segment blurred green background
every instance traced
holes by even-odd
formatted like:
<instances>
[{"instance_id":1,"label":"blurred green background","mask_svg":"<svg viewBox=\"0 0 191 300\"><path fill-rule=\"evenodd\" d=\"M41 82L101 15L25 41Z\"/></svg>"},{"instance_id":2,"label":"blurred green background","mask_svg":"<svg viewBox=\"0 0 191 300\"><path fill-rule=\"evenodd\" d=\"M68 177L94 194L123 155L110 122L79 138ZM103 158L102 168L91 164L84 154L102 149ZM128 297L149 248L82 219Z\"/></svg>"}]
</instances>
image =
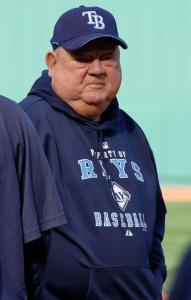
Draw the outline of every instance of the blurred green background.
<instances>
[{"instance_id":1,"label":"blurred green background","mask_svg":"<svg viewBox=\"0 0 191 300\"><path fill-rule=\"evenodd\" d=\"M185 0L93 0L85 1L72 0L68 1L60 0L0 0L0 93L18 102L24 98L35 80L46 67L44 59L45 53L51 49L49 41L52 35L53 27L57 19L65 10L82 5L90 6L95 5L100 6L112 12L117 20L119 33L122 38L127 42L129 49L125 51L121 49L121 61L123 73L123 80L118 97L121 107L133 117L141 126L147 135L155 156L161 185L190 185L191 181L191 87L190 77L191 63L191 0ZM167 203L168 211L164 247L167 258L167 265L170 272L165 288L170 285L172 275L189 240L190 234L190 222L189 218L190 204L182 203L183 207L176 203Z\"/></svg>"},{"instance_id":2,"label":"blurred green background","mask_svg":"<svg viewBox=\"0 0 191 300\"><path fill-rule=\"evenodd\" d=\"M190 81L191 59L191 0L185 0L94 0L72 0L68 1L60 0L0 0L0 41L1 45L0 66L0 93L18 101L25 97L33 82L46 66L44 60L45 52L51 49L49 41L52 35L53 26L60 15L66 10L82 4L88 6L97 5L109 10L115 15L120 35L128 43L129 47L128 51L121 50L121 56L123 75L123 81L118 97L122 108L126 110L143 128L154 151L161 183L166 184L190 184L191 180L191 119L190 115L191 105L191 85Z\"/></svg>"}]
</instances>

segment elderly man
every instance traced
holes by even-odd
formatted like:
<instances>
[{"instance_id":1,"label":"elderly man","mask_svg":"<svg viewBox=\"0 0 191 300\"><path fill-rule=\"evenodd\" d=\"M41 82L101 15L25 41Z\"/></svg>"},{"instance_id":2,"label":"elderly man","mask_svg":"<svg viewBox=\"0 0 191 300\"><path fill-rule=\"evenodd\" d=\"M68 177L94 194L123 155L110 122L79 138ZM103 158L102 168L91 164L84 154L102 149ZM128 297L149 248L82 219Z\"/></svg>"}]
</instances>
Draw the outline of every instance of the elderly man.
<instances>
[{"instance_id":1,"label":"elderly man","mask_svg":"<svg viewBox=\"0 0 191 300\"><path fill-rule=\"evenodd\" d=\"M46 59L48 68L34 84L27 98L21 102L21 106L28 114L36 127L52 170L67 218L68 224L51 230L52 242L50 247L43 287L40 299L63 300L114 300L126 299L153 300L162 299L161 292L166 275L165 261L161 244L164 234L164 226L166 210L159 185L153 154L142 130L124 111L120 110L116 96L121 83L120 51L119 46L126 50L127 45L118 35L116 23L112 14L102 8L80 6L64 13L57 21L51 41L53 51L47 52Z\"/></svg>"}]
</instances>

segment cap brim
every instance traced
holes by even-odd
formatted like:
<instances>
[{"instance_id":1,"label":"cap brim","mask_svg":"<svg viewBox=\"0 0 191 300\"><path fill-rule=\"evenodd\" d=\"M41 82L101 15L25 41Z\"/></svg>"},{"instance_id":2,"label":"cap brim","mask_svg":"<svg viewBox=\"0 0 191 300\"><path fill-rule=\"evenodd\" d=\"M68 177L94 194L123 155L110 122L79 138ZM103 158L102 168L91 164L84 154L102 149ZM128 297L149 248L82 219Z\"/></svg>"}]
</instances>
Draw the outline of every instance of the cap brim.
<instances>
[{"instance_id":1,"label":"cap brim","mask_svg":"<svg viewBox=\"0 0 191 300\"><path fill-rule=\"evenodd\" d=\"M94 40L99 38L103 38L105 37L113 39L117 41L120 46L124 49L127 49L128 47L128 45L121 39L115 36L95 33L87 36L81 36L77 37L74 39L69 40L60 44L63 48L68 50L70 51L74 51L79 49L88 43ZM52 46L54 43L53 41ZM57 42L56 44L58 44Z\"/></svg>"}]
</instances>

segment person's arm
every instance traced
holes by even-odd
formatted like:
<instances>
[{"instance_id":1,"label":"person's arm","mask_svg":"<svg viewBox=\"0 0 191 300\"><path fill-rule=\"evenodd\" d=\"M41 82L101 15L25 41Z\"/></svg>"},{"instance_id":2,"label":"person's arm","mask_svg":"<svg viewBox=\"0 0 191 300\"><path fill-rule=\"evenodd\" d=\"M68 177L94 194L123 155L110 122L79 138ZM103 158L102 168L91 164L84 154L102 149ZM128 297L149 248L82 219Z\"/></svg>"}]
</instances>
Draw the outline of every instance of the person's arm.
<instances>
[{"instance_id":1,"label":"person's arm","mask_svg":"<svg viewBox=\"0 0 191 300\"><path fill-rule=\"evenodd\" d=\"M31 122L25 114L17 104L0 97L0 142L1 146L0 155L0 197L1 201L0 210L0 236L1 240L0 245L0 300L4 300L8 299L15 300L27 300L27 293L25 283L25 272L24 243L28 243L41 237L42 232L48 232L47 230L56 226L66 223L66 221L61 203L46 159L40 142Z\"/></svg>"},{"instance_id":2,"label":"person's arm","mask_svg":"<svg viewBox=\"0 0 191 300\"><path fill-rule=\"evenodd\" d=\"M162 242L164 237L165 229L165 222L166 208L160 187L159 185L157 171L155 162L154 157L152 151L151 152L151 157L156 171L157 179L157 197L156 212L156 216L153 239L151 257L151 269L162 291L163 282L165 281L167 274L166 266L165 263L165 259L162 246Z\"/></svg>"},{"instance_id":3,"label":"person's arm","mask_svg":"<svg viewBox=\"0 0 191 300\"><path fill-rule=\"evenodd\" d=\"M25 115L26 121L26 127L23 126L22 130L23 130L24 145L23 150L20 146L20 164L18 167L18 173L20 177L21 185L21 197L23 198L22 217L23 228L25 243L29 242L40 236L42 232L65 223L66 221L62 206L53 178L51 171L39 138L29 118ZM33 210L34 214L31 213Z\"/></svg>"},{"instance_id":4,"label":"person's arm","mask_svg":"<svg viewBox=\"0 0 191 300\"><path fill-rule=\"evenodd\" d=\"M184 256L180 266L179 267L175 280L171 289L169 300L178 300L182 299L187 300L191 299L191 287L190 283L191 273L191 247L189 247L186 251L185 256Z\"/></svg>"}]
</instances>

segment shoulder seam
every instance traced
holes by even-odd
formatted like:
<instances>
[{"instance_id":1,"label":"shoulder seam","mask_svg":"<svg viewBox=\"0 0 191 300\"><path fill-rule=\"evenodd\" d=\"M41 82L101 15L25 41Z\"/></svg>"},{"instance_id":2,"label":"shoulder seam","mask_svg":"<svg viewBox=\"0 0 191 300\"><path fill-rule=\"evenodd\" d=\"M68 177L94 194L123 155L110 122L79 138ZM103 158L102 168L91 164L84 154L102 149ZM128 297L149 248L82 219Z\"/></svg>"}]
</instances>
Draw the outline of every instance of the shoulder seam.
<instances>
[{"instance_id":1,"label":"shoulder seam","mask_svg":"<svg viewBox=\"0 0 191 300\"><path fill-rule=\"evenodd\" d=\"M38 101L43 100L43 98L39 96L33 95L29 95L29 96L22 100L19 104L22 109L25 110L28 108L34 103Z\"/></svg>"}]
</instances>

